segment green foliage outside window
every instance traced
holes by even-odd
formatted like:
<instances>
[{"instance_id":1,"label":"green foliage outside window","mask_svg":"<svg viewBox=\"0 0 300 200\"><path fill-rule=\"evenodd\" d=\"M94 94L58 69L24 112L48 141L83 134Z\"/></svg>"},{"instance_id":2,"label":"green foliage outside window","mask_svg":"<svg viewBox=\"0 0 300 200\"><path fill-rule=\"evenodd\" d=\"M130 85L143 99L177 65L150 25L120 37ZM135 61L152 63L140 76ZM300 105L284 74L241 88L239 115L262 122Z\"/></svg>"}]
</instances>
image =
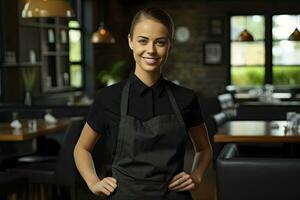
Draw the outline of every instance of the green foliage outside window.
<instances>
[{"instance_id":1,"label":"green foliage outside window","mask_svg":"<svg viewBox=\"0 0 300 200\"><path fill-rule=\"evenodd\" d=\"M300 66L273 66L273 81L274 85L300 85Z\"/></svg>"},{"instance_id":2,"label":"green foliage outside window","mask_svg":"<svg viewBox=\"0 0 300 200\"><path fill-rule=\"evenodd\" d=\"M233 85L244 86L259 86L264 84L264 68L261 66L242 66L240 67L231 67L231 81ZM300 67L290 66L274 66L273 69L273 84L276 85L300 85Z\"/></svg>"},{"instance_id":3,"label":"green foliage outside window","mask_svg":"<svg viewBox=\"0 0 300 200\"><path fill-rule=\"evenodd\" d=\"M261 66L242 66L240 67L231 67L231 82L233 85L242 86L259 86L264 84L264 68Z\"/></svg>"}]
</instances>

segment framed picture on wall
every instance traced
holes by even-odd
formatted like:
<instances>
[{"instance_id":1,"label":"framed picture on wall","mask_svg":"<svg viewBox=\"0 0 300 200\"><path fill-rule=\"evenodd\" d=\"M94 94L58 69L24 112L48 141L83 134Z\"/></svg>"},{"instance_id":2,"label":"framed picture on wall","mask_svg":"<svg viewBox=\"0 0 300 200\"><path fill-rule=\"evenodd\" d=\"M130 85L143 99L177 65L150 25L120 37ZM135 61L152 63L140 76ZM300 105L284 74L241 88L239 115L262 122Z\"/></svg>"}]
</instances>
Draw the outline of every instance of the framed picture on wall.
<instances>
[{"instance_id":1,"label":"framed picture on wall","mask_svg":"<svg viewBox=\"0 0 300 200\"><path fill-rule=\"evenodd\" d=\"M212 17L208 19L208 32L210 36L223 36L224 30L223 31L224 27L224 19L221 17Z\"/></svg>"},{"instance_id":2,"label":"framed picture on wall","mask_svg":"<svg viewBox=\"0 0 300 200\"><path fill-rule=\"evenodd\" d=\"M222 64L223 60L222 49L222 43L220 42L205 42L203 46L203 63L206 65L218 65Z\"/></svg>"}]
</instances>

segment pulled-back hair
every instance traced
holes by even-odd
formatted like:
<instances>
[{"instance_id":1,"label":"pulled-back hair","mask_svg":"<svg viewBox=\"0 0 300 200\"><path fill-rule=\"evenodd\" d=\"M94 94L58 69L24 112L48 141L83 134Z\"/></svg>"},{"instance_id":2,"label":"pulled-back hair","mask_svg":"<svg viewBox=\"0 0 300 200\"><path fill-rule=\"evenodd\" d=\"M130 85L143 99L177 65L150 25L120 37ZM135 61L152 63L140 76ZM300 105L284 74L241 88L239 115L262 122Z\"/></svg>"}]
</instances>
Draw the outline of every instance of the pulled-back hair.
<instances>
[{"instance_id":1,"label":"pulled-back hair","mask_svg":"<svg viewBox=\"0 0 300 200\"><path fill-rule=\"evenodd\" d=\"M134 17L131 23L130 32L130 36L132 39L133 35L134 29L137 23L142 20L145 19L151 19L156 20L162 24L167 28L169 36L170 41L172 41L174 36L174 24L172 19L168 13L162 9L160 8L146 8L141 10L140 10Z\"/></svg>"}]
</instances>

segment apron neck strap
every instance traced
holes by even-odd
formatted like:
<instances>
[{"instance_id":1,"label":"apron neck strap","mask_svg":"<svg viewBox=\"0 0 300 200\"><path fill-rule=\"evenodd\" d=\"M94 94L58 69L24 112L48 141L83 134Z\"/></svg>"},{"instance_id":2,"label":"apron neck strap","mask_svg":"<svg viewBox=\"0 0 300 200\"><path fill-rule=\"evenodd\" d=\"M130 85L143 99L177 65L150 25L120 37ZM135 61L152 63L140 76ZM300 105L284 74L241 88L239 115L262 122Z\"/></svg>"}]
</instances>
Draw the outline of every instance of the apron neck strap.
<instances>
[{"instance_id":1,"label":"apron neck strap","mask_svg":"<svg viewBox=\"0 0 300 200\"><path fill-rule=\"evenodd\" d=\"M163 82L163 86L164 86L166 90L170 101L173 109L179 121L184 128L185 126L185 124L178 106L176 102L175 98L171 90L169 85L164 81ZM128 79L122 91L121 102L121 116L127 116L128 110L128 101L130 85L130 79Z\"/></svg>"},{"instance_id":2,"label":"apron neck strap","mask_svg":"<svg viewBox=\"0 0 300 200\"><path fill-rule=\"evenodd\" d=\"M164 81L164 85L166 90L168 94L169 99L171 103L173 109L179 121L183 127L185 127L185 123L182 116L179 108L177 104L174 96L171 90L169 85L165 82Z\"/></svg>"},{"instance_id":3,"label":"apron neck strap","mask_svg":"<svg viewBox=\"0 0 300 200\"><path fill-rule=\"evenodd\" d=\"M128 100L130 85L130 79L128 79L122 91L121 102L121 116L123 117L127 115L128 111Z\"/></svg>"}]
</instances>

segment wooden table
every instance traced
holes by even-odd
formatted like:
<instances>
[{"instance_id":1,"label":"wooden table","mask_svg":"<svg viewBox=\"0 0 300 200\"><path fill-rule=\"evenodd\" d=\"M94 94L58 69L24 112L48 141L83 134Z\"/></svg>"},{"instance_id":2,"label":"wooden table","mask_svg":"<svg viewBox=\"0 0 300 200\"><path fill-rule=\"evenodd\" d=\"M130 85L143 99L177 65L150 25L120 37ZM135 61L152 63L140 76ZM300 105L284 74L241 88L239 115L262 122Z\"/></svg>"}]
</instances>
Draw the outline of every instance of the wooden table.
<instances>
[{"instance_id":1,"label":"wooden table","mask_svg":"<svg viewBox=\"0 0 300 200\"><path fill-rule=\"evenodd\" d=\"M22 141L27 140L34 139L38 137L43 136L65 130L67 128L71 121L70 119L58 119L57 123L53 124L46 123L43 119L38 119L37 122L37 128L35 129L29 129L28 126L28 120L21 120L22 126L23 127L19 129L15 129L10 127L10 123L0 123L0 141Z\"/></svg>"},{"instance_id":2,"label":"wooden table","mask_svg":"<svg viewBox=\"0 0 300 200\"><path fill-rule=\"evenodd\" d=\"M286 121L230 121L225 123L222 127L220 127L218 131L214 136L214 142L219 143L225 143L232 142L236 143L241 142L274 142L289 143L293 143L300 142L300 134L292 133L285 131L285 127L287 123Z\"/></svg>"}]
</instances>

